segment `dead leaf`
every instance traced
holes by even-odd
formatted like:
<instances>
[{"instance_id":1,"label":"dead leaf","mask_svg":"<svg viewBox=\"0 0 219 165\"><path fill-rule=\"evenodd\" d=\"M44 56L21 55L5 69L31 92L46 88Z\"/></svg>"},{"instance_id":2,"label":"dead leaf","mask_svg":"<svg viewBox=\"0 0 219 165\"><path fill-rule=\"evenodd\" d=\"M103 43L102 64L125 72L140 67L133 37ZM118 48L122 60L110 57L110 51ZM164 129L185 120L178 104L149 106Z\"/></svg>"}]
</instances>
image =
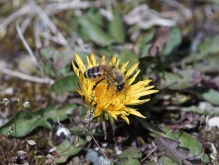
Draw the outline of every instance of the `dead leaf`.
<instances>
[{"instance_id":1,"label":"dead leaf","mask_svg":"<svg viewBox=\"0 0 219 165\"><path fill-rule=\"evenodd\" d=\"M155 139L155 142L157 146L160 151L165 151L165 155L169 157L174 160L177 164L182 165L183 163L187 165L193 165L187 160L195 160L194 156L195 155L190 152L186 150L184 150L178 147L180 143L179 141L172 139L164 137L160 137Z\"/></svg>"},{"instance_id":2,"label":"dead leaf","mask_svg":"<svg viewBox=\"0 0 219 165\"><path fill-rule=\"evenodd\" d=\"M165 26L166 27L160 27L155 31L154 36L151 41L150 41L146 44L151 44L151 45L148 52L150 56L156 56L156 54L162 51L164 45L169 39L171 32L169 27Z\"/></svg>"}]
</instances>

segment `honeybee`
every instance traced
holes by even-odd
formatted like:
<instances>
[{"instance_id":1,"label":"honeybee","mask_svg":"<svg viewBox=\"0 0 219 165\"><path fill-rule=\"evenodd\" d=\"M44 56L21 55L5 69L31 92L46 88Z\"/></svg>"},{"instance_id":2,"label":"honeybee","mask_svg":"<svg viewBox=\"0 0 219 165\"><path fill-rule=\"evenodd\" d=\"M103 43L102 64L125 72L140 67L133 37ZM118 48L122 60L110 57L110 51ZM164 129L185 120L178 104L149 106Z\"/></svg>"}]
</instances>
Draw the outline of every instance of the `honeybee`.
<instances>
[{"instance_id":1,"label":"honeybee","mask_svg":"<svg viewBox=\"0 0 219 165\"><path fill-rule=\"evenodd\" d=\"M94 85L93 89L95 89L95 88L99 83L105 79L107 79L108 84L107 89L111 84L114 85L116 88L116 92L122 91L125 87L125 77L123 73L114 66L112 65L98 65L100 66L95 66L91 68L86 70L84 73L85 78L89 79L102 78Z\"/></svg>"}]
</instances>

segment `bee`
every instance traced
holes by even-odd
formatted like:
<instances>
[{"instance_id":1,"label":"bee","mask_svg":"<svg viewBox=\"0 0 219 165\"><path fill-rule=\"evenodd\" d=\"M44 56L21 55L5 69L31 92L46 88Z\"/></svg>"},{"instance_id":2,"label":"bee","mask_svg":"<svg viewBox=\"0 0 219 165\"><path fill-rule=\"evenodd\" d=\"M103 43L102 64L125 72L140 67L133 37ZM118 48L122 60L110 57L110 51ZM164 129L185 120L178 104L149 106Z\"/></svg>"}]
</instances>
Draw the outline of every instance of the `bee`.
<instances>
[{"instance_id":1,"label":"bee","mask_svg":"<svg viewBox=\"0 0 219 165\"><path fill-rule=\"evenodd\" d=\"M102 78L94 85L93 90L95 89L95 88L99 83L105 79L107 79L108 86L107 87L108 89L111 84L116 87L116 92L122 91L125 87L125 77L123 73L114 66L112 65L98 65L100 66L95 66L91 68L86 70L84 73L84 77L88 79Z\"/></svg>"}]
</instances>

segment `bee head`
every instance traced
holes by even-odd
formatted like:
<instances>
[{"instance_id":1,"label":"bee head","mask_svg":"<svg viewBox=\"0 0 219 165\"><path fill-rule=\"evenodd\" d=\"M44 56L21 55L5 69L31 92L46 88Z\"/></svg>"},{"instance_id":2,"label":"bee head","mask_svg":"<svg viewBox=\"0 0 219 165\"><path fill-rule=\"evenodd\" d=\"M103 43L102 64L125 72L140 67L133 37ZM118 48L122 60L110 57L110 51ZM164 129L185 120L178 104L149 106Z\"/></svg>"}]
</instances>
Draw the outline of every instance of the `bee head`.
<instances>
[{"instance_id":1,"label":"bee head","mask_svg":"<svg viewBox=\"0 0 219 165\"><path fill-rule=\"evenodd\" d=\"M125 85L125 83L123 83L117 86L117 91L120 91L124 89Z\"/></svg>"}]
</instances>

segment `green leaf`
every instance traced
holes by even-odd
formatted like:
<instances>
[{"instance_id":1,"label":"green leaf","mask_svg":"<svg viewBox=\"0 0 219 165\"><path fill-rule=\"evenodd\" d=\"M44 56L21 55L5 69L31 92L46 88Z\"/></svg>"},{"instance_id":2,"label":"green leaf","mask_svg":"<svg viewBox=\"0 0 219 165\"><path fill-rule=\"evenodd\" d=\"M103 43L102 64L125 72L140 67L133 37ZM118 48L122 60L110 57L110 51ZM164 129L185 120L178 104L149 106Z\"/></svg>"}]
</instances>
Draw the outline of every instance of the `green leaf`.
<instances>
[{"instance_id":1,"label":"green leaf","mask_svg":"<svg viewBox=\"0 0 219 165\"><path fill-rule=\"evenodd\" d=\"M77 18L79 25L79 34L85 39L90 40L99 45L103 46L108 45L114 42L114 41L113 37L112 37L101 29L98 25L86 16L79 16L81 17L77 17Z\"/></svg>"},{"instance_id":2,"label":"green leaf","mask_svg":"<svg viewBox=\"0 0 219 165\"><path fill-rule=\"evenodd\" d=\"M203 42L199 45L198 49L199 47L199 52L205 55L207 55L211 53L215 53L219 52L219 45L218 47L219 40L219 36L214 36L216 37L212 37L208 42Z\"/></svg>"},{"instance_id":3,"label":"green leaf","mask_svg":"<svg viewBox=\"0 0 219 165\"><path fill-rule=\"evenodd\" d=\"M121 165L140 165L140 162L138 160L134 159L129 159L131 160L125 159L123 159L117 162L119 163L116 164ZM130 155L129 154L129 156L130 156Z\"/></svg>"},{"instance_id":4,"label":"green leaf","mask_svg":"<svg viewBox=\"0 0 219 165\"><path fill-rule=\"evenodd\" d=\"M177 93L175 95L171 96L171 103L174 105L180 105L190 100L191 98L191 96L190 95L186 95Z\"/></svg>"},{"instance_id":5,"label":"green leaf","mask_svg":"<svg viewBox=\"0 0 219 165\"><path fill-rule=\"evenodd\" d=\"M194 62L203 58L204 58L205 55L200 53L190 53L189 55L184 58L179 62L175 64L172 64L178 66L182 65L186 65L184 64Z\"/></svg>"},{"instance_id":6,"label":"green leaf","mask_svg":"<svg viewBox=\"0 0 219 165\"><path fill-rule=\"evenodd\" d=\"M181 143L180 144L179 146L184 148L188 148L190 152L191 152L196 155L200 155L202 151L202 146L200 142L196 139L190 135L186 133L181 131L177 132L168 132L171 130L167 127L164 127L164 132L169 134L165 137L177 140Z\"/></svg>"},{"instance_id":7,"label":"green leaf","mask_svg":"<svg viewBox=\"0 0 219 165\"><path fill-rule=\"evenodd\" d=\"M86 143L86 141L81 139L78 140L80 141L74 141L74 143L72 144L68 141L66 140L61 143L57 148L56 150L60 157L56 158L55 159L56 163L62 163L66 162L67 158L70 156L75 155L81 151L84 147Z\"/></svg>"},{"instance_id":8,"label":"green leaf","mask_svg":"<svg viewBox=\"0 0 219 165\"><path fill-rule=\"evenodd\" d=\"M162 155L154 165L161 165L159 164L166 165L176 165L178 164L174 163L174 161L170 158L167 156L163 155L163 157Z\"/></svg>"},{"instance_id":9,"label":"green leaf","mask_svg":"<svg viewBox=\"0 0 219 165\"><path fill-rule=\"evenodd\" d=\"M122 152L123 153L119 155L118 158L122 158L120 159L125 158L132 159L130 158L134 159L137 159L142 157L142 153L135 147L129 147L129 148Z\"/></svg>"},{"instance_id":10,"label":"green leaf","mask_svg":"<svg viewBox=\"0 0 219 165\"><path fill-rule=\"evenodd\" d=\"M88 12L84 14L92 21L96 23L94 24L96 24L101 27L103 26L103 22L102 17L99 11L99 9L95 8L92 8L88 9Z\"/></svg>"},{"instance_id":11,"label":"green leaf","mask_svg":"<svg viewBox=\"0 0 219 165\"><path fill-rule=\"evenodd\" d=\"M199 52L197 53L191 53L186 57L184 58L179 62L174 65L180 65L193 62L197 62L195 61L206 59L204 58L210 54L215 54L219 52L218 41L219 43L219 37L217 36L212 38L211 37L210 41L206 42L202 42L199 46ZM211 61L210 63L210 64L207 65L212 65L211 63L212 63ZM217 58L216 62L218 60ZM211 60L210 58L209 60Z\"/></svg>"},{"instance_id":12,"label":"green leaf","mask_svg":"<svg viewBox=\"0 0 219 165\"><path fill-rule=\"evenodd\" d=\"M171 33L169 39L164 45L163 49L160 54L165 56L172 55L179 46L181 44L182 40L181 32L179 28L177 27L173 27L169 30L171 30ZM155 32L155 29L153 29L147 33L143 38L141 37L140 45L139 54L140 57L144 57L148 56L149 53L148 52L151 45L146 43L152 40L153 37Z\"/></svg>"},{"instance_id":13,"label":"green leaf","mask_svg":"<svg viewBox=\"0 0 219 165\"><path fill-rule=\"evenodd\" d=\"M219 105L219 92L213 89L211 89L207 90L207 91L202 93L201 96L201 97L207 101L208 101L213 104L218 105Z\"/></svg>"},{"instance_id":14,"label":"green leaf","mask_svg":"<svg viewBox=\"0 0 219 165\"><path fill-rule=\"evenodd\" d=\"M163 132L163 136L167 136L165 137L170 138L176 140L180 142L179 147L184 148L182 149L187 149L196 156L200 156L202 153L202 145L197 139L190 135L184 132L180 131L176 132L175 130L175 132L171 131L170 130L169 128L165 126L163 129L164 133ZM205 153L204 158L204 162L207 163L209 159L207 155Z\"/></svg>"},{"instance_id":15,"label":"green leaf","mask_svg":"<svg viewBox=\"0 0 219 165\"><path fill-rule=\"evenodd\" d=\"M111 45L106 47L101 47L97 50L96 51L96 55L100 58L103 56L101 55L106 55L109 61L110 61L111 57L115 54L115 48Z\"/></svg>"},{"instance_id":16,"label":"green leaf","mask_svg":"<svg viewBox=\"0 0 219 165\"><path fill-rule=\"evenodd\" d=\"M120 59L120 64L127 63L125 62L129 61L129 65L127 65L131 67L132 66L137 62L138 62L138 58L137 57L134 53L134 52L126 50L125 50L121 52L120 53L118 58Z\"/></svg>"},{"instance_id":17,"label":"green leaf","mask_svg":"<svg viewBox=\"0 0 219 165\"><path fill-rule=\"evenodd\" d=\"M213 54L215 55L210 55L202 59L204 60L200 61L199 61L195 63L193 67L194 69L199 71L202 72L209 72L207 73L211 72L209 73L216 72L218 70L218 66L219 62L218 54Z\"/></svg>"},{"instance_id":18,"label":"green leaf","mask_svg":"<svg viewBox=\"0 0 219 165\"><path fill-rule=\"evenodd\" d=\"M119 13L115 13L114 16L113 20L110 21L109 24L108 28L109 34L115 38L117 42L121 43L120 44L124 43L125 39L125 34L123 24L122 18L120 14Z\"/></svg>"},{"instance_id":19,"label":"green leaf","mask_svg":"<svg viewBox=\"0 0 219 165\"><path fill-rule=\"evenodd\" d=\"M68 129L72 134L80 136L84 135L88 135L86 134L87 128L85 127L81 128L81 126L73 126L72 128L68 128Z\"/></svg>"},{"instance_id":20,"label":"green leaf","mask_svg":"<svg viewBox=\"0 0 219 165\"><path fill-rule=\"evenodd\" d=\"M62 108L58 109L58 104L56 104L54 105L48 106L47 108L37 111L33 112L25 111L20 111L7 123L1 127L0 128L0 134L7 135L8 131L11 127L16 127L14 131L10 133L11 136L22 137L26 135L36 128L40 126L47 127L45 128L52 129L52 127L49 121L49 119L53 121L53 122L57 122L57 118L59 117L59 121L61 121L67 119L69 114L73 113L72 112L76 107L76 105L74 104L70 104ZM16 121L16 126L15 123L15 119Z\"/></svg>"},{"instance_id":21,"label":"green leaf","mask_svg":"<svg viewBox=\"0 0 219 165\"><path fill-rule=\"evenodd\" d=\"M190 112L199 113L197 114L202 114L206 115L211 114L215 116L218 116L219 115L219 111L216 111L216 109L219 109L219 107L215 107L211 104L207 102L203 102L199 104L203 104L198 106L193 105L188 107L185 107L179 108L183 111Z\"/></svg>"},{"instance_id":22,"label":"green leaf","mask_svg":"<svg viewBox=\"0 0 219 165\"><path fill-rule=\"evenodd\" d=\"M75 75L70 75L59 79L56 81L55 82L52 86L52 90L56 93L59 94L63 94L69 92L74 92L77 86L77 82L79 81L78 77L74 74Z\"/></svg>"},{"instance_id":23,"label":"green leaf","mask_svg":"<svg viewBox=\"0 0 219 165\"><path fill-rule=\"evenodd\" d=\"M66 19L59 19L59 18L56 14L56 17L55 15L53 20L54 22L58 27L61 31L64 31L69 34L72 33L73 29L70 25L71 25L71 23L66 24L67 19L70 23L71 22L71 15L70 12L66 13L65 18Z\"/></svg>"},{"instance_id":24,"label":"green leaf","mask_svg":"<svg viewBox=\"0 0 219 165\"><path fill-rule=\"evenodd\" d=\"M118 164L121 165L140 165L140 162L137 160L135 159L138 159L142 157L142 153L135 147L130 147L124 151L123 152L123 153L118 156L119 160Z\"/></svg>"},{"instance_id":25,"label":"green leaf","mask_svg":"<svg viewBox=\"0 0 219 165\"><path fill-rule=\"evenodd\" d=\"M47 46L49 47L42 47L44 48L40 49L40 53L42 57L47 58L51 57L51 52L54 52L55 50L56 49L52 46Z\"/></svg>"},{"instance_id":26,"label":"green leaf","mask_svg":"<svg viewBox=\"0 0 219 165\"><path fill-rule=\"evenodd\" d=\"M164 74L164 79L161 79L161 88L163 88L167 87L171 89L176 89L180 90L193 86L200 81L201 81L202 77L202 74L201 76L200 72L193 70L179 70L178 73L174 73L166 72Z\"/></svg>"},{"instance_id":27,"label":"green leaf","mask_svg":"<svg viewBox=\"0 0 219 165\"><path fill-rule=\"evenodd\" d=\"M41 49L40 50L40 55L41 55L43 72L45 74L48 76L58 78L56 77L60 77L64 75L71 70L69 68L70 62L68 61L72 60L72 54L69 54L65 52L67 50L63 50L62 52L56 50L54 47L50 46L48 47L44 47ZM65 54L65 56L62 55Z\"/></svg>"},{"instance_id":28,"label":"green leaf","mask_svg":"<svg viewBox=\"0 0 219 165\"><path fill-rule=\"evenodd\" d=\"M137 40L139 47L139 57L143 58L144 57L148 56L148 51L150 47L150 44L146 44L151 40L152 40L155 30L156 29L151 29L149 32L142 36L139 36L141 37Z\"/></svg>"},{"instance_id":29,"label":"green leaf","mask_svg":"<svg viewBox=\"0 0 219 165\"><path fill-rule=\"evenodd\" d=\"M44 73L45 74L51 77L55 77L57 75L55 74L59 74L55 71L55 69L52 63L52 59L51 58L55 51L55 48L51 46L47 47L42 47L44 48L40 49L40 53L42 61L42 64L41 65L43 69Z\"/></svg>"},{"instance_id":30,"label":"green leaf","mask_svg":"<svg viewBox=\"0 0 219 165\"><path fill-rule=\"evenodd\" d=\"M160 135L161 137L162 134L155 124L151 123L150 123L146 120L142 118L137 118L138 122L139 120L140 122L143 127L151 132L152 132L157 135Z\"/></svg>"},{"instance_id":31,"label":"green leaf","mask_svg":"<svg viewBox=\"0 0 219 165\"><path fill-rule=\"evenodd\" d=\"M159 54L164 55L166 55L164 56L170 55L178 48L182 41L182 37L180 29L177 27L172 27L171 30L171 34L169 39L166 44L165 44L163 49L161 53Z\"/></svg>"}]
</instances>

